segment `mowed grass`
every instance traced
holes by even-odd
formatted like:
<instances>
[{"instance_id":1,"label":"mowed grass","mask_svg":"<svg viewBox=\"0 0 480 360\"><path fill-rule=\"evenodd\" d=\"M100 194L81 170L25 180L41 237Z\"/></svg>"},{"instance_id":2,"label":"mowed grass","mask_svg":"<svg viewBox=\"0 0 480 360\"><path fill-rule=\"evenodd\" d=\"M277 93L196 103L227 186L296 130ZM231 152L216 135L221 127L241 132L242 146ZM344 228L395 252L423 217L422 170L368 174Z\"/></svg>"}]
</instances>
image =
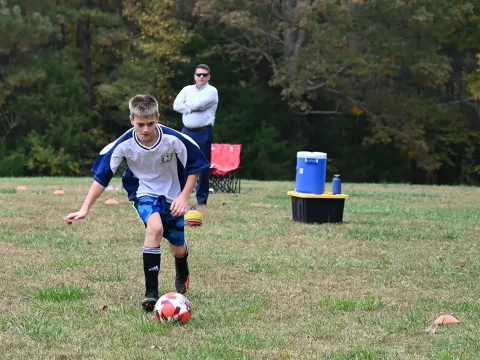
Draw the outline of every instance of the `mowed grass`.
<instances>
[{"instance_id":1,"label":"mowed grass","mask_svg":"<svg viewBox=\"0 0 480 360\"><path fill-rule=\"evenodd\" d=\"M183 326L156 323L152 314L144 314L138 306L144 291L142 262L143 226L122 191L104 192L86 220L67 226L61 220L66 214L79 208L92 180L87 178L4 179L0 179L0 357L7 359L386 359L480 359L480 189L471 187L439 187L398 185L344 184L344 192L351 196L345 203L344 224L309 225L291 221L291 199L285 194L295 186L288 182L243 182L241 194L213 194L204 213L204 227L186 229L191 251L192 284L187 296L193 304L193 315L190 322ZM164 241L162 248L161 293L172 291L174 280L173 260ZM463 322L440 326L434 335L424 331L441 314L451 314ZM104 205L106 198L116 198L120 205ZM52 195L56 188L65 189L65 196ZM28 186L26 191L16 191L18 185Z\"/></svg>"}]
</instances>

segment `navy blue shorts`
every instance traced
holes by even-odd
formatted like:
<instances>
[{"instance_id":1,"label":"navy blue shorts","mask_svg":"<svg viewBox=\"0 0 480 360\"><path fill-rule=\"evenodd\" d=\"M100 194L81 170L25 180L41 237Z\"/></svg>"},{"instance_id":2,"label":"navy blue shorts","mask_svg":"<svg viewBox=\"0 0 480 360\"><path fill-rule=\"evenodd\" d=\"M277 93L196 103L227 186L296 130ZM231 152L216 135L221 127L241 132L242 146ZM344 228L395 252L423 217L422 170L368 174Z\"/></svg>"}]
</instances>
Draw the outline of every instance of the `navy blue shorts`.
<instances>
[{"instance_id":1,"label":"navy blue shorts","mask_svg":"<svg viewBox=\"0 0 480 360\"><path fill-rule=\"evenodd\" d=\"M181 246L185 244L184 223L184 217L175 217L171 215L170 208L170 203L167 202L164 196L157 197L147 196L142 196L134 201L134 206L137 211L139 216L145 225L152 214L158 212L160 215L163 226L163 237L169 241L173 246Z\"/></svg>"}]
</instances>

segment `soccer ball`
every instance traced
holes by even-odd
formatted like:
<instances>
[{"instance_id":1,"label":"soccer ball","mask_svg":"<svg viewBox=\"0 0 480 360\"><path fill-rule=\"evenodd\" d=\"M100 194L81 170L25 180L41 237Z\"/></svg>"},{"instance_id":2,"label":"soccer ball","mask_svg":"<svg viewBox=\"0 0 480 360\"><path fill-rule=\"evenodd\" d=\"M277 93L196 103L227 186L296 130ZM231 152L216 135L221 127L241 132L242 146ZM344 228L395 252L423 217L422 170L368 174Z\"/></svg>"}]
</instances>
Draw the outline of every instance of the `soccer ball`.
<instances>
[{"instance_id":1,"label":"soccer ball","mask_svg":"<svg viewBox=\"0 0 480 360\"><path fill-rule=\"evenodd\" d=\"M183 295L175 292L170 292L165 294L159 298L155 305L154 310L155 317L158 322L178 322L184 324L188 322L191 316L191 312L192 310L190 301Z\"/></svg>"}]
</instances>

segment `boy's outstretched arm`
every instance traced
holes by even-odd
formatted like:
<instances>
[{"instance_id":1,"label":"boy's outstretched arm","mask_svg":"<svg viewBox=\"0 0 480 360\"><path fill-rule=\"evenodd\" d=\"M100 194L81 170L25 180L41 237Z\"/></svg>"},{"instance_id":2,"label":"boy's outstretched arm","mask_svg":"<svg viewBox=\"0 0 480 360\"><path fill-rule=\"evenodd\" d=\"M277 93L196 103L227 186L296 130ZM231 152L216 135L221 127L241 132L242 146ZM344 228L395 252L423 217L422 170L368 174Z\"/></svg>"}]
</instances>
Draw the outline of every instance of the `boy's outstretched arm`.
<instances>
[{"instance_id":1,"label":"boy's outstretched arm","mask_svg":"<svg viewBox=\"0 0 480 360\"><path fill-rule=\"evenodd\" d=\"M187 180L183 190L179 196L171 203L171 214L178 217L184 215L188 210L188 200L196 184L199 177L199 173L195 173L197 174L192 174L187 177Z\"/></svg>"},{"instance_id":2,"label":"boy's outstretched arm","mask_svg":"<svg viewBox=\"0 0 480 360\"><path fill-rule=\"evenodd\" d=\"M85 218L89 211L91 207L97 199L102 193L104 191L105 187L96 181L94 181L91 186L82 206L80 210L76 212L68 214L63 220L68 224L72 224L72 220L79 220Z\"/></svg>"}]
</instances>

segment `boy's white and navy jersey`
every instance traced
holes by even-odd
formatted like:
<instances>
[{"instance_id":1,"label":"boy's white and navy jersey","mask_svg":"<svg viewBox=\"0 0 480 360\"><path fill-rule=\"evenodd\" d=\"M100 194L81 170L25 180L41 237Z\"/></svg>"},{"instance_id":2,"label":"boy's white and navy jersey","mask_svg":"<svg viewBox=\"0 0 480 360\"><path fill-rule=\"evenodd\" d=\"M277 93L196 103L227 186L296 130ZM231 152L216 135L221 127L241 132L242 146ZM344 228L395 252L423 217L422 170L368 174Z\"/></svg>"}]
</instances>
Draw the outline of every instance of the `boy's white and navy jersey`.
<instances>
[{"instance_id":1,"label":"boy's white and navy jersey","mask_svg":"<svg viewBox=\"0 0 480 360\"><path fill-rule=\"evenodd\" d=\"M100 153L92 169L95 181L107 187L120 164L125 160L128 166L122 177L123 186L128 193L129 200L134 200L142 196L164 196L170 202L176 199L184 188L186 180L189 175L198 173L205 169L209 168L210 164L197 145L191 138L170 128L158 124L159 139L150 147L144 146L139 140L133 128L124 133L120 138L105 147Z\"/></svg>"}]
</instances>

